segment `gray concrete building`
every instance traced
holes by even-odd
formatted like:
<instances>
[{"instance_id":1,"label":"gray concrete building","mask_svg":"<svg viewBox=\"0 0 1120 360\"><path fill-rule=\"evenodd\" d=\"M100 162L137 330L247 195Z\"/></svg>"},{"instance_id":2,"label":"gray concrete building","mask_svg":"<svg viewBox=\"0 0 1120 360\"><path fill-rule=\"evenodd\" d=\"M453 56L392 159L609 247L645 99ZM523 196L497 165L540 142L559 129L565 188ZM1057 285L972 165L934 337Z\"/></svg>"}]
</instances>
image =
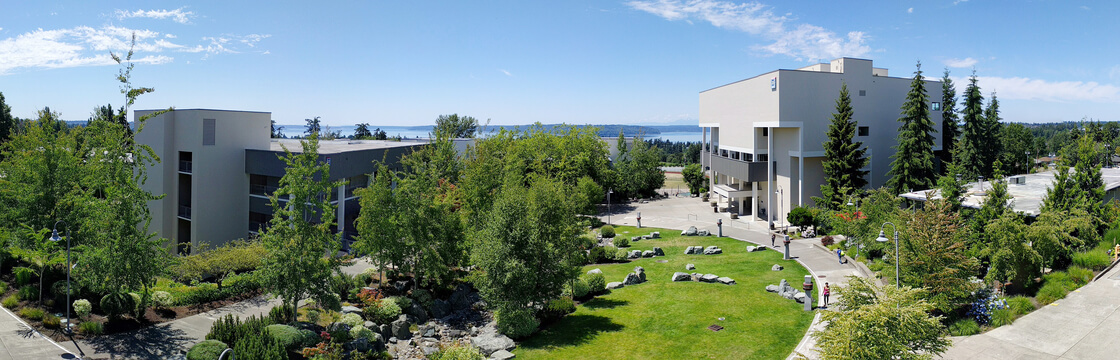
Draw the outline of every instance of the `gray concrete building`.
<instances>
[{"instance_id":1,"label":"gray concrete building","mask_svg":"<svg viewBox=\"0 0 1120 360\"><path fill-rule=\"evenodd\" d=\"M150 229L167 240L181 252L193 252L205 245L212 247L256 234L271 218L272 211L267 197L279 187L279 180L285 173L284 148L297 153L302 150L298 140L270 139L271 114L267 112L235 111L202 109L186 109L168 112L147 120L144 129L135 136L138 142L149 146L162 161L150 167L144 189L164 198L148 203L152 218ZM320 142L319 159L330 166L330 180L348 180L330 195L333 204L339 204L337 217L340 231L348 237L353 237L353 222L358 213L358 202L353 190L367 185L369 175L374 171L374 161L384 160L395 167L401 156L424 144L424 142L400 142L365 140L325 140ZM139 117L151 114L156 110L137 110L134 116Z\"/></svg>"},{"instance_id":2,"label":"gray concrete building","mask_svg":"<svg viewBox=\"0 0 1120 360\"><path fill-rule=\"evenodd\" d=\"M898 119L913 77L889 77L887 69L873 68L871 60L842 58L793 70L781 69L700 92L699 97L699 125L703 130L704 150L701 163L709 170L711 195L721 203L720 208L752 219L782 224L791 207L812 204L812 197L821 195L820 187L824 182L823 165L826 134L842 84L847 84L858 129L854 140L863 142L870 158L868 179L870 188L882 187L887 182L899 125ZM941 107L941 82L927 80L925 84L930 101L931 119L940 129ZM935 151L941 151L941 135L935 134Z\"/></svg>"},{"instance_id":3,"label":"gray concrete building","mask_svg":"<svg viewBox=\"0 0 1120 360\"><path fill-rule=\"evenodd\" d=\"M1001 180L1007 183L1007 191L1010 198L1008 202L1012 210L1023 215L1033 217L1039 215L1043 200L1047 192L1053 186L1056 170L1047 170L1039 172L1006 177ZM964 196L961 202L961 206L976 209L981 208L987 196L987 192L992 188L992 179L967 183L964 187ZM1103 202L1107 203L1120 198L1120 168L1102 168L1101 173L1101 178L1104 185L1105 194ZM939 189L923 189L898 195L907 200L923 203L931 199L942 199Z\"/></svg>"}]
</instances>

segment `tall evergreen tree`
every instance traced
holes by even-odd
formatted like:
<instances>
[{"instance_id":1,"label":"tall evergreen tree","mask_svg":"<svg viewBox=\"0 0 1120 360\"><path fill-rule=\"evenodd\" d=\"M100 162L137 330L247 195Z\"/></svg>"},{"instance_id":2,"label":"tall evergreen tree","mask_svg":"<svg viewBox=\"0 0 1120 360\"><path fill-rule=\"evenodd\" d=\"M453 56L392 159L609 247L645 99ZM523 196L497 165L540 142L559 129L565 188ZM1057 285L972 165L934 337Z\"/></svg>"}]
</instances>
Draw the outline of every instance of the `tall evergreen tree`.
<instances>
[{"instance_id":1,"label":"tall evergreen tree","mask_svg":"<svg viewBox=\"0 0 1120 360\"><path fill-rule=\"evenodd\" d=\"M983 105L983 98L977 83L977 78L974 72L964 93L965 97L962 112L962 127L960 143L955 156L964 169L964 176L969 179L986 174L990 176L990 168L991 162L985 162L983 153L986 146L985 141L991 141L992 134L987 134L988 129L985 125L985 120Z\"/></svg>"},{"instance_id":2,"label":"tall evergreen tree","mask_svg":"<svg viewBox=\"0 0 1120 360\"><path fill-rule=\"evenodd\" d=\"M853 113L849 94L846 84L842 84L839 97L836 101L836 111L833 115L826 135L827 139L823 145L825 149L825 159L823 163L825 178L825 183L821 186L823 205L830 209L837 210L844 204L846 195L863 188L868 183L865 177L869 172L860 170L867 164L866 150L861 142L853 142L857 128L857 124L853 119Z\"/></svg>"},{"instance_id":3,"label":"tall evergreen tree","mask_svg":"<svg viewBox=\"0 0 1120 360\"><path fill-rule=\"evenodd\" d=\"M933 147L934 143L934 125L930 117L929 105L920 63L918 62L913 81L902 108L901 116L898 121L902 123L900 127L890 172L891 177L887 186L896 194L915 189L928 189L933 187L935 179Z\"/></svg>"},{"instance_id":4,"label":"tall evergreen tree","mask_svg":"<svg viewBox=\"0 0 1120 360\"><path fill-rule=\"evenodd\" d=\"M982 144L983 146L981 155L984 165L992 164L998 160L1003 149L1001 121L999 114L999 102L994 91L993 91L987 107L984 112L984 132L986 139ZM995 174L991 167L987 166L988 172L983 175L987 178L992 178Z\"/></svg>"},{"instance_id":5,"label":"tall evergreen tree","mask_svg":"<svg viewBox=\"0 0 1120 360\"><path fill-rule=\"evenodd\" d=\"M11 109L5 102L3 93L0 93L0 144L4 143L14 135L16 128L16 119L11 114ZM3 160L3 155L0 155L0 160Z\"/></svg>"},{"instance_id":6,"label":"tall evergreen tree","mask_svg":"<svg viewBox=\"0 0 1120 360\"><path fill-rule=\"evenodd\" d=\"M960 131L956 109L957 98L955 86L949 76L949 71L946 67L942 79L942 126L941 130L942 136L942 150L940 154L940 158L942 163L941 173L946 175L949 168L946 164L955 162L953 155L955 152L958 139L960 135Z\"/></svg>"}]
</instances>

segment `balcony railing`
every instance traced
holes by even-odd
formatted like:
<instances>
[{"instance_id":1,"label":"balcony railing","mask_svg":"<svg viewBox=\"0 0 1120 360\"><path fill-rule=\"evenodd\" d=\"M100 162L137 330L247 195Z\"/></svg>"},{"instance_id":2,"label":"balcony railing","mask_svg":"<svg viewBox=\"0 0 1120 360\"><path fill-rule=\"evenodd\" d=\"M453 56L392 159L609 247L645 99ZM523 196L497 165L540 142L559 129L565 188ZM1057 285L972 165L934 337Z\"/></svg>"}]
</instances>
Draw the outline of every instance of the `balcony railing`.
<instances>
[{"instance_id":1,"label":"balcony railing","mask_svg":"<svg viewBox=\"0 0 1120 360\"><path fill-rule=\"evenodd\" d=\"M280 188L278 186L274 186L258 184L251 184L250 193L255 195L270 196L274 192Z\"/></svg>"},{"instance_id":2,"label":"balcony railing","mask_svg":"<svg viewBox=\"0 0 1120 360\"><path fill-rule=\"evenodd\" d=\"M182 160L183 161L179 161L179 172L188 173L192 173L192 161L188 161Z\"/></svg>"},{"instance_id":3,"label":"balcony railing","mask_svg":"<svg viewBox=\"0 0 1120 360\"><path fill-rule=\"evenodd\" d=\"M178 216L185 219L191 219L191 207L189 206L183 205L179 205L178 208Z\"/></svg>"}]
</instances>

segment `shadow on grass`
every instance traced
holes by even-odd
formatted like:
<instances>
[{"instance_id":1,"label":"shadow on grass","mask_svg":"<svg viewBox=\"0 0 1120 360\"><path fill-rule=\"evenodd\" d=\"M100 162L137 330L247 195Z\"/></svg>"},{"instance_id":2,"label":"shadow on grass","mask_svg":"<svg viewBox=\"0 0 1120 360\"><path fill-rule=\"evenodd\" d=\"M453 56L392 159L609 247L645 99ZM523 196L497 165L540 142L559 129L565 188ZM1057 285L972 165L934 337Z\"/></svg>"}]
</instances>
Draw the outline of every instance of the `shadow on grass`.
<instances>
[{"instance_id":1,"label":"shadow on grass","mask_svg":"<svg viewBox=\"0 0 1120 360\"><path fill-rule=\"evenodd\" d=\"M609 317L594 315L569 315L560 321L545 329L518 345L519 348L528 349L546 349L569 346L576 346L586 343L599 334L606 332L613 332L622 330L625 326L613 322Z\"/></svg>"},{"instance_id":2,"label":"shadow on grass","mask_svg":"<svg viewBox=\"0 0 1120 360\"><path fill-rule=\"evenodd\" d=\"M581 305L590 309L611 309L619 306L623 306L628 304L629 302L624 300L620 300L599 298L595 298Z\"/></svg>"}]
</instances>

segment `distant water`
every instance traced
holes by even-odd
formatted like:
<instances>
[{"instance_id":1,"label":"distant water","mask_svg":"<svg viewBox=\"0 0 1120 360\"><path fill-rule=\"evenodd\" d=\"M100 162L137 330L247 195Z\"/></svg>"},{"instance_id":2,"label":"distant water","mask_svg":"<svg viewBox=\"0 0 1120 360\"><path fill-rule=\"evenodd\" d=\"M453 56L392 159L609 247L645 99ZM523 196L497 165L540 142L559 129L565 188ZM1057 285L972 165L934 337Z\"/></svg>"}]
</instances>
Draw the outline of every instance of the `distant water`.
<instances>
[{"instance_id":1,"label":"distant water","mask_svg":"<svg viewBox=\"0 0 1120 360\"><path fill-rule=\"evenodd\" d=\"M403 138L429 138L431 131L431 127L405 127L389 126L381 127L373 126L370 130L371 132L379 128L387 133L389 137L399 136ZM661 139L676 142L700 142L702 137L702 132L663 132L657 135L647 136L644 139ZM306 133L306 125L281 125L284 127L279 131L287 137L302 136ZM343 136L351 136L354 132L357 126L329 126L329 131L338 131Z\"/></svg>"}]
</instances>

